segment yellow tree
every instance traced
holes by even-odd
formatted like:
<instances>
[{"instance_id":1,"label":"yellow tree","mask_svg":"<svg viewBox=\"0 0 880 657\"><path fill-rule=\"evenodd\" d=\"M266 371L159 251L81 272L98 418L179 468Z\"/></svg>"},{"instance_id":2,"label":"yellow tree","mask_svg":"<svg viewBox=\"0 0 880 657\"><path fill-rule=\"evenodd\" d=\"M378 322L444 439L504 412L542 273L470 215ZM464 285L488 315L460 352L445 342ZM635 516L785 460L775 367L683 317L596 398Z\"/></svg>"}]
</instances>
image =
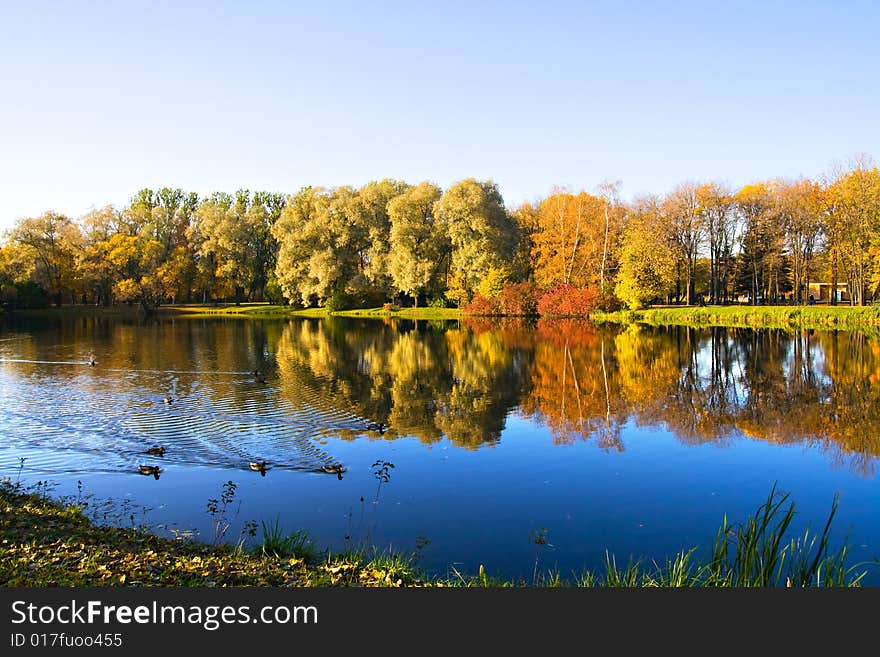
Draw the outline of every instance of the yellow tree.
<instances>
[{"instance_id":1,"label":"yellow tree","mask_svg":"<svg viewBox=\"0 0 880 657\"><path fill-rule=\"evenodd\" d=\"M880 264L877 260L877 251L880 246L880 171L877 167L869 168L865 162L857 162L854 168L838 177L830 191L835 206L836 228L835 233L836 249L848 280L851 304L865 305L869 281L880 281L875 265Z\"/></svg>"},{"instance_id":2,"label":"yellow tree","mask_svg":"<svg viewBox=\"0 0 880 657\"><path fill-rule=\"evenodd\" d=\"M823 223L821 213L821 190L817 183L804 179L787 183L779 182L775 188L776 204L776 218L780 222L785 241L785 247L791 263L790 275L794 297L800 303L805 302L805 292L808 288L814 260L814 255L823 231Z\"/></svg>"},{"instance_id":3,"label":"yellow tree","mask_svg":"<svg viewBox=\"0 0 880 657\"><path fill-rule=\"evenodd\" d=\"M613 210L608 215L609 201L584 192L573 194L557 188L552 194L541 202L537 215L537 227L531 236L533 243L532 251L535 280L541 286L548 287L558 284L569 284L577 286L600 286L604 281L605 270L608 263L608 251L606 239L613 230L611 226L616 216Z\"/></svg>"},{"instance_id":4,"label":"yellow tree","mask_svg":"<svg viewBox=\"0 0 880 657\"><path fill-rule=\"evenodd\" d=\"M45 289L56 305L60 305L65 295L72 293L78 281L76 270L77 253L83 248L82 235L78 225L66 216L50 211L38 217L21 219L15 225L9 234L10 242L16 245L25 261L29 260L32 279Z\"/></svg>"},{"instance_id":5,"label":"yellow tree","mask_svg":"<svg viewBox=\"0 0 880 657\"><path fill-rule=\"evenodd\" d=\"M676 255L670 229L654 198L645 198L636 201L630 213L622 236L619 257L619 266L615 294L633 310L644 307L654 300L663 298L673 290L676 279Z\"/></svg>"}]
</instances>

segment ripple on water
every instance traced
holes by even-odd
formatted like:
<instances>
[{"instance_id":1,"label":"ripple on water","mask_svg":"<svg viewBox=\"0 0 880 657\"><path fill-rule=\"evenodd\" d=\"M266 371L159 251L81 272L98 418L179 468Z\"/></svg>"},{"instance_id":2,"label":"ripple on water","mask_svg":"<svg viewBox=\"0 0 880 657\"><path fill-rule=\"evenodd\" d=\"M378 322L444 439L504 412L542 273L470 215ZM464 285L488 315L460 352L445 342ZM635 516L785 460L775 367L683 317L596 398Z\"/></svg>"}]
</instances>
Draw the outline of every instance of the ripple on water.
<instances>
[{"instance_id":1,"label":"ripple on water","mask_svg":"<svg viewBox=\"0 0 880 657\"><path fill-rule=\"evenodd\" d=\"M103 369L90 368L77 361L30 361L22 359L3 359L0 367L0 467L7 472L18 468L20 456L27 457L27 469L48 474L133 471L148 458L166 463L228 468L247 468L250 461L267 460L273 468L316 471L334 458L314 442L332 432L367 430L369 421L334 407L317 390L299 390L297 405L281 396L276 386L257 383L247 372L215 372ZM145 450L158 444L167 448L163 457L147 456Z\"/></svg>"}]
</instances>

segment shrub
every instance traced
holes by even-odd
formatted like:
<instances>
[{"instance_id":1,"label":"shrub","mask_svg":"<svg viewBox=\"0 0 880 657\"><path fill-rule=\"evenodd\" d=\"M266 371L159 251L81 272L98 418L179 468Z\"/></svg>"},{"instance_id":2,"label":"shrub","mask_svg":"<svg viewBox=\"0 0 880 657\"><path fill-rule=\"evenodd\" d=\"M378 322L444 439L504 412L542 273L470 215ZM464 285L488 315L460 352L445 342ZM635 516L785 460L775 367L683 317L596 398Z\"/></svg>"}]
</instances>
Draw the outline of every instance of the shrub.
<instances>
[{"instance_id":1,"label":"shrub","mask_svg":"<svg viewBox=\"0 0 880 657\"><path fill-rule=\"evenodd\" d=\"M435 308L445 308L450 307L450 305L446 298L442 294L438 296L431 299L428 304L428 307Z\"/></svg>"},{"instance_id":2,"label":"shrub","mask_svg":"<svg viewBox=\"0 0 880 657\"><path fill-rule=\"evenodd\" d=\"M384 312L395 312L401 309L397 304L393 303L387 303L387 302L383 304L382 308Z\"/></svg>"},{"instance_id":3,"label":"shrub","mask_svg":"<svg viewBox=\"0 0 880 657\"><path fill-rule=\"evenodd\" d=\"M489 298L482 295L478 292L474 296L472 300L465 306L464 311L466 315L498 315L502 313L497 298Z\"/></svg>"},{"instance_id":4,"label":"shrub","mask_svg":"<svg viewBox=\"0 0 880 657\"><path fill-rule=\"evenodd\" d=\"M597 303L597 308L606 312L613 312L621 310L626 306L621 299L616 296L613 292L607 290L599 295Z\"/></svg>"},{"instance_id":5,"label":"shrub","mask_svg":"<svg viewBox=\"0 0 880 657\"><path fill-rule=\"evenodd\" d=\"M550 317L567 317L586 316L598 307L599 299L599 292L594 288L581 288L565 284L555 286L544 292L538 302L538 312L541 316Z\"/></svg>"},{"instance_id":6,"label":"shrub","mask_svg":"<svg viewBox=\"0 0 880 657\"><path fill-rule=\"evenodd\" d=\"M343 291L336 291L325 301L325 307L329 312L333 312L352 308L354 304L352 297Z\"/></svg>"},{"instance_id":7,"label":"shrub","mask_svg":"<svg viewBox=\"0 0 880 657\"><path fill-rule=\"evenodd\" d=\"M521 283L505 283L502 288L499 300L501 312L505 315L512 316L535 315L537 312L537 300L536 289L533 283L525 282Z\"/></svg>"}]
</instances>

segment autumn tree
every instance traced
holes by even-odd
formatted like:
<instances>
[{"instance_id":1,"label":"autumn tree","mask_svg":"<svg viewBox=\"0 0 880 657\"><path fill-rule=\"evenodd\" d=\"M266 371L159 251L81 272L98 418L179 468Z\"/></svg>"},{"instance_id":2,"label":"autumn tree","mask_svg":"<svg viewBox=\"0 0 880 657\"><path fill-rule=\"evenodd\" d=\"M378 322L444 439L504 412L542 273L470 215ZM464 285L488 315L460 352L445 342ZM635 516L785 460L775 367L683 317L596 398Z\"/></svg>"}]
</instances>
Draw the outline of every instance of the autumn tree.
<instances>
[{"instance_id":1,"label":"autumn tree","mask_svg":"<svg viewBox=\"0 0 880 657\"><path fill-rule=\"evenodd\" d=\"M742 225L739 260L740 285L749 292L751 303L778 297L780 293L780 281L784 282L784 263L783 259L784 233L774 213L776 204L773 190L774 182L760 182L744 186L736 195L735 201Z\"/></svg>"},{"instance_id":2,"label":"autumn tree","mask_svg":"<svg viewBox=\"0 0 880 657\"><path fill-rule=\"evenodd\" d=\"M78 269L85 289L90 291L95 303L109 304L113 297L112 290L117 278L116 268L109 258L110 238L124 229L121 220L123 214L112 206L107 206L88 212L81 220L85 243L84 247L78 256Z\"/></svg>"},{"instance_id":3,"label":"autumn tree","mask_svg":"<svg viewBox=\"0 0 880 657\"><path fill-rule=\"evenodd\" d=\"M534 277L534 263L532 257L534 246L534 234L539 229L538 210L538 205L526 202L513 209L510 214L517 227L517 233L519 237L513 258L510 264L511 276L514 280L523 281L531 281Z\"/></svg>"},{"instance_id":4,"label":"autumn tree","mask_svg":"<svg viewBox=\"0 0 880 657\"><path fill-rule=\"evenodd\" d=\"M493 267L497 269L509 262L514 252L518 239L516 225L505 209L502 197L495 183L488 181L478 181L474 179L465 179L451 186L436 203L434 212L447 234L452 248L450 274L458 277L463 288L470 293L478 288L482 280Z\"/></svg>"},{"instance_id":5,"label":"autumn tree","mask_svg":"<svg viewBox=\"0 0 880 657\"><path fill-rule=\"evenodd\" d=\"M790 275L795 300L799 303L805 302L810 276L813 270L814 256L819 245L823 230L823 223L821 213L821 190L817 183L803 179L789 183L781 182L776 186L776 219L780 223L784 235L786 251L791 261Z\"/></svg>"},{"instance_id":6,"label":"autumn tree","mask_svg":"<svg viewBox=\"0 0 880 657\"><path fill-rule=\"evenodd\" d=\"M693 303L695 292L695 272L697 259L705 234L705 218L700 209L700 202L698 194L699 186L693 183L683 183L674 189L665 199L662 205L662 211L670 229L670 235L675 248L678 260L685 273L685 302L689 305ZM680 298L680 284L677 278L676 295Z\"/></svg>"},{"instance_id":7,"label":"autumn tree","mask_svg":"<svg viewBox=\"0 0 880 657\"><path fill-rule=\"evenodd\" d=\"M197 253L204 267L214 267L214 274L231 289L238 303L244 293L249 300L261 300L271 270L275 264L276 245L271 229L283 209L285 201L281 195L258 191L252 195L248 190L240 189L233 195L218 192L203 200L197 211L197 229L190 232L190 239L198 239Z\"/></svg>"},{"instance_id":8,"label":"autumn tree","mask_svg":"<svg viewBox=\"0 0 880 657\"><path fill-rule=\"evenodd\" d=\"M676 280L676 254L670 226L666 221L656 198L648 197L637 200L631 208L622 237L619 252L619 266L615 294L633 310L644 307L654 300L663 298L673 290Z\"/></svg>"},{"instance_id":9,"label":"autumn tree","mask_svg":"<svg viewBox=\"0 0 880 657\"><path fill-rule=\"evenodd\" d=\"M880 283L880 277L876 273L875 266L880 264L876 249L880 246L880 169L869 166L866 161L857 162L852 169L840 175L829 190L835 223L833 234L835 242L833 246L849 286L851 304L864 306L871 282Z\"/></svg>"},{"instance_id":10,"label":"autumn tree","mask_svg":"<svg viewBox=\"0 0 880 657\"><path fill-rule=\"evenodd\" d=\"M153 312L161 303L168 290L167 280L161 272L163 246L159 241L142 236L138 237L117 233L107 240L106 258L116 270L116 282L113 289L114 294L119 301L138 302L147 313Z\"/></svg>"},{"instance_id":11,"label":"autumn tree","mask_svg":"<svg viewBox=\"0 0 880 657\"><path fill-rule=\"evenodd\" d=\"M396 289L412 297L417 308L420 295L433 288L438 290L442 287L450 246L448 238L434 217L434 208L441 195L440 188L426 181L389 200L387 209L391 224L390 233L390 249L387 262L387 270Z\"/></svg>"},{"instance_id":12,"label":"autumn tree","mask_svg":"<svg viewBox=\"0 0 880 657\"><path fill-rule=\"evenodd\" d=\"M711 182L699 186L696 193L699 206L699 211L702 216L709 250L710 270L709 293L713 303L725 302L729 300L730 285L733 273L735 236L737 223L734 200L731 191L719 183Z\"/></svg>"},{"instance_id":13,"label":"autumn tree","mask_svg":"<svg viewBox=\"0 0 880 657\"><path fill-rule=\"evenodd\" d=\"M21 250L20 256L34 281L45 289L56 305L60 306L65 294L70 295L80 280L76 271L77 252L82 249L83 243L82 235L78 225L67 216L50 211L36 218L27 218L19 220L9 233L9 240L16 248Z\"/></svg>"},{"instance_id":14,"label":"autumn tree","mask_svg":"<svg viewBox=\"0 0 880 657\"><path fill-rule=\"evenodd\" d=\"M296 300L308 306L315 302L323 304L334 294L343 294L357 287L361 261L359 252L364 246L358 238L361 229L348 221L347 207L357 192L350 187L342 187L331 190L321 188L307 187L291 197L272 229L272 234L279 243L276 274L284 294L289 299Z\"/></svg>"},{"instance_id":15,"label":"autumn tree","mask_svg":"<svg viewBox=\"0 0 880 657\"><path fill-rule=\"evenodd\" d=\"M616 198L616 185L608 185L603 188L603 196L596 196L583 192L575 194L559 189L541 202L537 212L537 227L531 235L535 282L544 288L556 285L592 286L602 290L610 280L610 274L622 218L621 208Z\"/></svg>"},{"instance_id":16,"label":"autumn tree","mask_svg":"<svg viewBox=\"0 0 880 657\"><path fill-rule=\"evenodd\" d=\"M350 290L365 296L386 297L392 286L392 276L390 270L390 258L393 258L391 240L392 223L388 207L390 202L410 187L406 183L390 179L370 182L358 189L354 195L348 200L345 215L351 230L351 240L357 245L355 249L356 263L356 274L348 283Z\"/></svg>"}]
</instances>

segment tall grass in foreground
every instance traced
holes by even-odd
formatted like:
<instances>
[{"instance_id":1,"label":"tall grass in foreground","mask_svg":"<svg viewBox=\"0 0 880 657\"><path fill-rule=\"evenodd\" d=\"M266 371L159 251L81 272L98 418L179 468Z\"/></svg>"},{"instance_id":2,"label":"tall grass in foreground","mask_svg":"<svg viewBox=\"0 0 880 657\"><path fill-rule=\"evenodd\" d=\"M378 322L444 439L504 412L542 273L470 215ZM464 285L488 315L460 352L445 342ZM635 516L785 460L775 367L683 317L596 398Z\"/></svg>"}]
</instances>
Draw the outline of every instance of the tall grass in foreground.
<instances>
[{"instance_id":1,"label":"tall grass in foreground","mask_svg":"<svg viewBox=\"0 0 880 657\"><path fill-rule=\"evenodd\" d=\"M583 572L574 582L576 586L595 587L818 587L858 586L868 572L862 568L868 564L846 565L851 551L846 544L833 550L830 543L830 529L840 501L835 495L829 516L820 534L807 529L801 536L786 539L795 513L795 504L789 501L789 493L779 493L774 486L765 502L742 523L730 524L725 515L707 561L695 560L696 548L680 552L660 565L654 561L648 566L642 560L630 561L624 566L618 565L616 558L607 552L604 573ZM488 578L481 565L479 576L465 577L456 572L457 584L465 586L497 586L500 582ZM551 572L534 583L539 586L560 586L559 573Z\"/></svg>"}]
</instances>

